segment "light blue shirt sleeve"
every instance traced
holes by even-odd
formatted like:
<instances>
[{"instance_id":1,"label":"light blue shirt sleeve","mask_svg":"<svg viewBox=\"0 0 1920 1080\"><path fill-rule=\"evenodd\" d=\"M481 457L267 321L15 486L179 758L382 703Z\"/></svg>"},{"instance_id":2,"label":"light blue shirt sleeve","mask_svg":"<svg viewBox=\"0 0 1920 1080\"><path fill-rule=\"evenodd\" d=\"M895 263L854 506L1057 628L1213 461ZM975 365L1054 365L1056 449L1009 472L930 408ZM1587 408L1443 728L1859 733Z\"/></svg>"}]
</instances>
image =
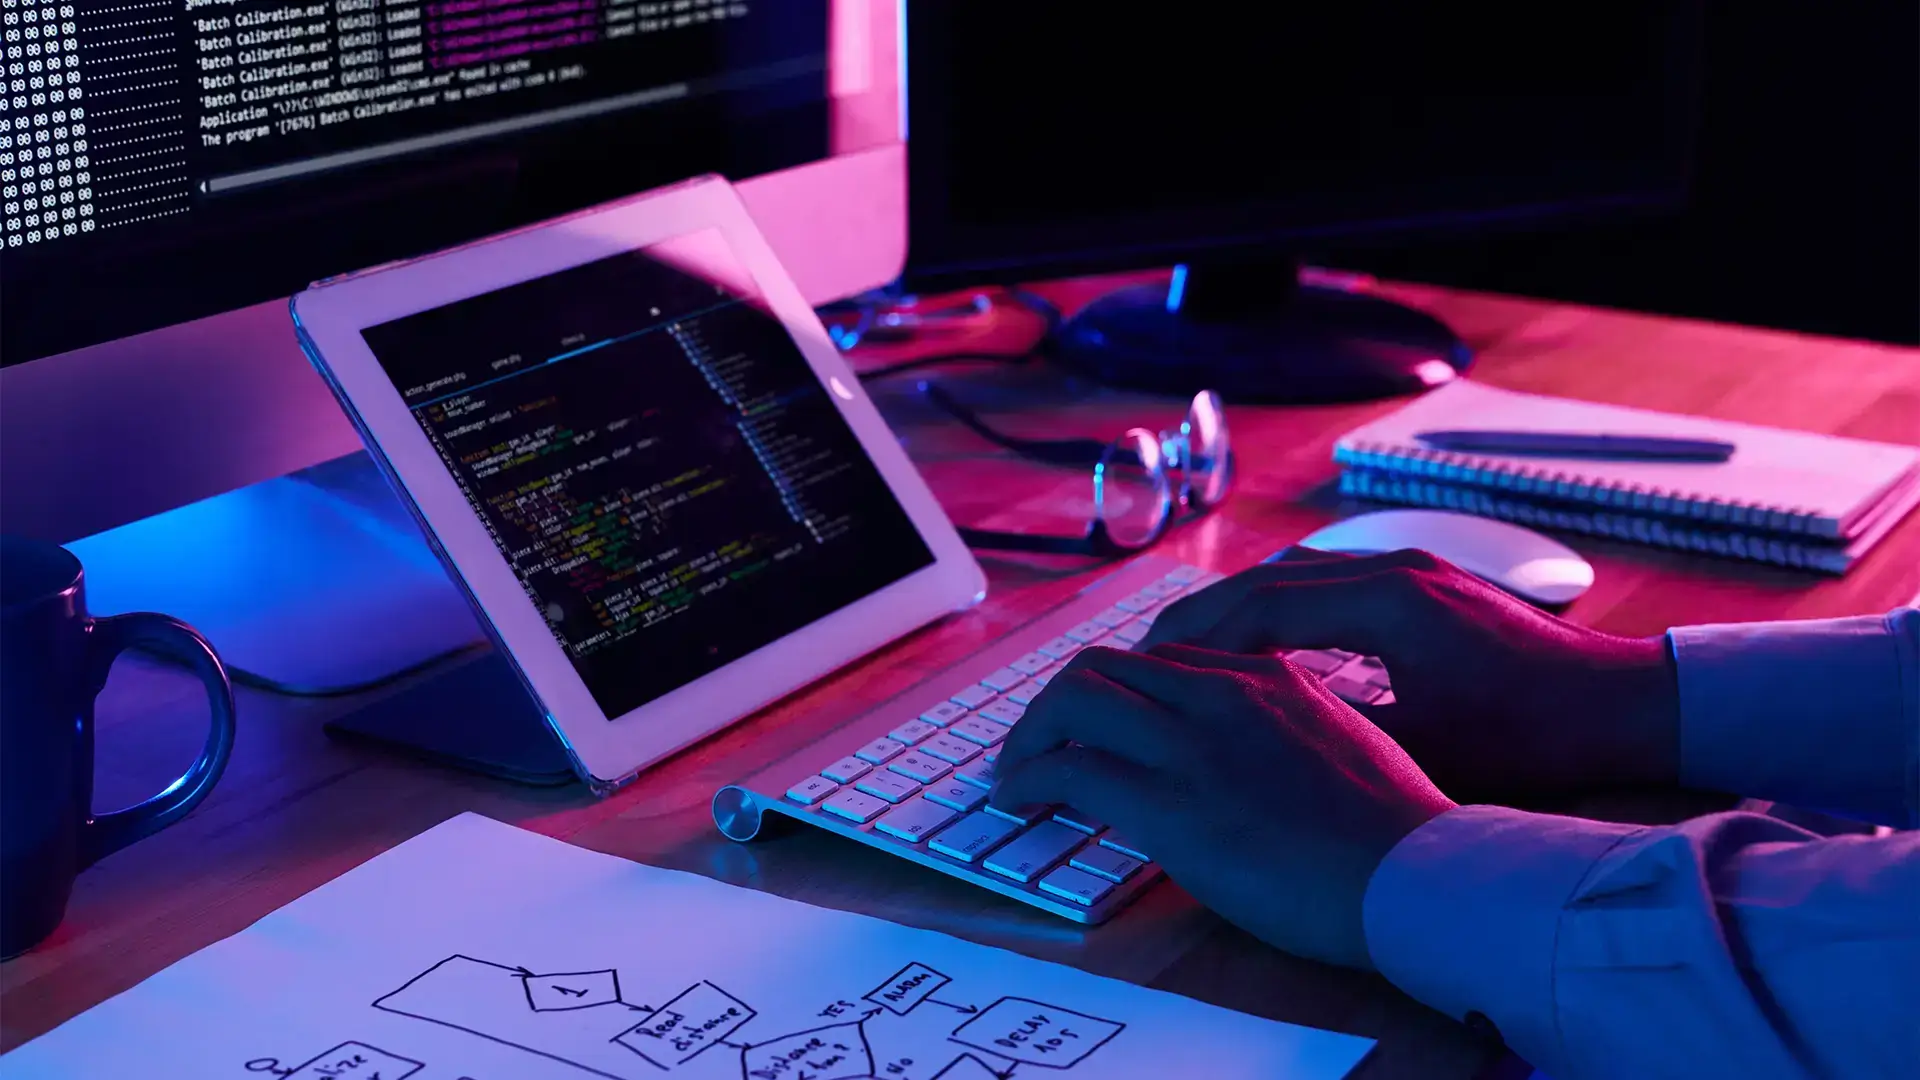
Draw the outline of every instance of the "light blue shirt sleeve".
<instances>
[{"instance_id":1,"label":"light blue shirt sleeve","mask_svg":"<svg viewBox=\"0 0 1920 1080\"><path fill-rule=\"evenodd\" d=\"M1675 628L1668 635L1677 666L1681 701L1681 778L1684 786L1775 800L1902 828L1920 828L1920 610L1904 608L1879 617Z\"/></svg>"},{"instance_id":2,"label":"light blue shirt sleeve","mask_svg":"<svg viewBox=\"0 0 1920 1080\"><path fill-rule=\"evenodd\" d=\"M1730 812L1663 827L1624 826L1488 806L1466 806L1442 815L1405 838L1374 873L1363 903L1368 949L1381 973L1412 996L1456 1018L1486 1015L1518 1054L1557 1080L1609 1077L1908 1077L1920 1074L1920 833L1825 838L1768 816ZM1683 774L1689 781L1908 825L1920 818L1920 700L1916 700L1920 616L1906 610L1878 619L1674 631L1683 705Z\"/></svg>"}]
</instances>

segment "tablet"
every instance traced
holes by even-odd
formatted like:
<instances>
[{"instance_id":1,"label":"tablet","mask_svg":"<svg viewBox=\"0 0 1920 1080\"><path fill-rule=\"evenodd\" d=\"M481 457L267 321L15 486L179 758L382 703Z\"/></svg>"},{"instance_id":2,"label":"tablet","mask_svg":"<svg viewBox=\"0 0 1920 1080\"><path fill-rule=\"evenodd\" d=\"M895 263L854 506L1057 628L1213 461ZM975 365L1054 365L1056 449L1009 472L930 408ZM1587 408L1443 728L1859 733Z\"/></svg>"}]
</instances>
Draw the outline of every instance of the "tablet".
<instances>
[{"instance_id":1,"label":"tablet","mask_svg":"<svg viewBox=\"0 0 1920 1080\"><path fill-rule=\"evenodd\" d=\"M921 625L984 597L985 576L724 179L704 178L413 261L324 281L292 298L294 320L304 348L568 752L580 777L606 791L650 764Z\"/></svg>"}]
</instances>

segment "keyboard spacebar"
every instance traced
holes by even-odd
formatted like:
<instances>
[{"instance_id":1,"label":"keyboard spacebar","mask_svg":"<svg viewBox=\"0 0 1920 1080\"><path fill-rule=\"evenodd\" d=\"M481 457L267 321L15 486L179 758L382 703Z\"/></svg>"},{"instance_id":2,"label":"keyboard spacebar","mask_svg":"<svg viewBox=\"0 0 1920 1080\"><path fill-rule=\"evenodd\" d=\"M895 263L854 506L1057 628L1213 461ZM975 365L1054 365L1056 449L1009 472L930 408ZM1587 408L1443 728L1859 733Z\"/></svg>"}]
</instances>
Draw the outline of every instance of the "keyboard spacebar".
<instances>
[{"instance_id":1,"label":"keyboard spacebar","mask_svg":"<svg viewBox=\"0 0 1920 1080\"><path fill-rule=\"evenodd\" d=\"M1085 834L1053 821L1043 821L992 854L982 863L988 870L1024 883L1030 883L1072 852L1087 838Z\"/></svg>"}]
</instances>

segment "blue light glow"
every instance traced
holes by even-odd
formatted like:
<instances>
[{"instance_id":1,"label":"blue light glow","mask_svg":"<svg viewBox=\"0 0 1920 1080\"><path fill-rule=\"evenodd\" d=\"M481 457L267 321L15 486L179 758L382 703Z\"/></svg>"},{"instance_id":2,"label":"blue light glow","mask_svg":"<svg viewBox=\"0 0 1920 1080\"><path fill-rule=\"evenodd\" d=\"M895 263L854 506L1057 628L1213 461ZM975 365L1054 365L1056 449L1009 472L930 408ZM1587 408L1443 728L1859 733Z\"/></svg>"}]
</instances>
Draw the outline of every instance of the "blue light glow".
<instances>
[{"instance_id":1,"label":"blue light glow","mask_svg":"<svg viewBox=\"0 0 1920 1080\"><path fill-rule=\"evenodd\" d=\"M1178 313L1182 305L1188 274L1188 268L1186 264L1178 264L1173 269L1166 299L1166 310L1170 313Z\"/></svg>"}]
</instances>

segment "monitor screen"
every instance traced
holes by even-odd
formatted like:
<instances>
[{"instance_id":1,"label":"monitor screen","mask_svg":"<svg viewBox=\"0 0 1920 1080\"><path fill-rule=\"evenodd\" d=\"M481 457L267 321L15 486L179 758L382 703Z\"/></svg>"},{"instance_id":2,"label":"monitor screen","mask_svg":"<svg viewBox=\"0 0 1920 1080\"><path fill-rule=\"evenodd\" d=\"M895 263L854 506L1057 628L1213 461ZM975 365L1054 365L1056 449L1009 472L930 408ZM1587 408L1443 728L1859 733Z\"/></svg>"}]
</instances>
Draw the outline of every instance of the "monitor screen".
<instances>
[{"instance_id":1,"label":"monitor screen","mask_svg":"<svg viewBox=\"0 0 1920 1080\"><path fill-rule=\"evenodd\" d=\"M1698 64L1697 4L1634 0L1582 19L1552 6L1388 4L1268 4L1246 9L1090 15L1088 5L1024 5L1006 18L986 18L979 5L909 5L910 282L1162 264L1223 247L1282 244L1307 250L1323 238L1463 226L1674 199L1681 193L1693 128L1692 99Z\"/></svg>"},{"instance_id":2,"label":"monitor screen","mask_svg":"<svg viewBox=\"0 0 1920 1080\"><path fill-rule=\"evenodd\" d=\"M289 294L319 277L406 257L709 171L740 178L821 158L828 150L829 0L0 0L6 78L0 106L0 358L8 364Z\"/></svg>"},{"instance_id":3,"label":"monitor screen","mask_svg":"<svg viewBox=\"0 0 1920 1080\"><path fill-rule=\"evenodd\" d=\"M615 718L931 564L932 554L783 325L762 307L751 278L712 229L365 329L363 336L604 713Z\"/></svg>"}]
</instances>

